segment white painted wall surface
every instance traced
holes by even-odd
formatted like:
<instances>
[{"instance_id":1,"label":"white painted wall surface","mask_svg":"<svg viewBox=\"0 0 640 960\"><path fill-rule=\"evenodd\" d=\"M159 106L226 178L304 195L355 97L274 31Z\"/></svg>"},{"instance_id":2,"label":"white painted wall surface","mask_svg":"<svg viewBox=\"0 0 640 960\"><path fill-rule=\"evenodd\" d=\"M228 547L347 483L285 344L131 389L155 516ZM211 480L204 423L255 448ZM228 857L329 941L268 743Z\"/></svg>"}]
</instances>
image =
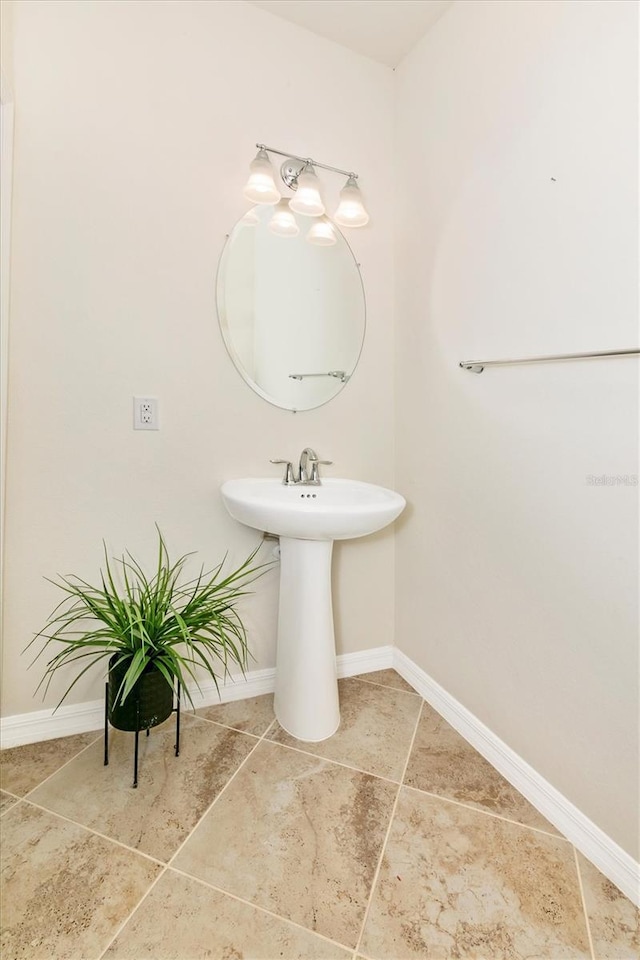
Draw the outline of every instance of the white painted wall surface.
<instances>
[{"instance_id":1,"label":"white painted wall surface","mask_svg":"<svg viewBox=\"0 0 640 960\"><path fill-rule=\"evenodd\" d=\"M457 369L459 360L635 347L638 341L637 202L637 7L634 2L457 1L398 70L397 418L397 485L411 503L397 526L396 644L637 859L638 827L638 487L588 485L588 475L637 476L638 359L494 369L477 376Z\"/></svg>"},{"instance_id":2,"label":"white painted wall surface","mask_svg":"<svg viewBox=\"0 0 640 960\"><path fill-rule=\"evenodd\" d=\"M232 563L242 559L260 536L230 520L219 498L219 485L228 477L278 474L269 457L297 457L306 444L336 463L327 473L393 484L392 420L392 71L243 2L183 0L19 0L14 7L14 69L16 104L10 424L8 479L6 632L2 711L5 716L40 709L43 701L32 698L38 675L19 652L61 597L42 577L73 572L94 579L101 562L101 538L115 555L127 547L138 557L152 560L157 520L174 555L194 549L210 565L228 550ZM360 367L346 389L327 407L296 415L269 405L250 390L232 366L219 333L215 305L215 272L225 235L247 207L241 195L257 140L360 172L370 203L372 224L351 239L363 269L368 305L368 332ZM334 595L339 653L389 644L393 626L393 530L360 542L336 546ZM273 571L244 609L257 669L274 665L278 573ZM159 397L162 429L157 433L132 431L132 395ZM75 688L72 703L101 696L99 674ZM323 175L330 210L335 208L342 179ZM58 684L45 704L54 705Z\"/></svg>"},{"instance_id":3,"label":"white painted wall surface","mask_svg":"<svg viewBox=\"0 0 640 960\"><path fill-rule=\"evenodd\" d=\"M8 355L9 333L11 241L11 210L12 202L14 109L12 54L12 0L0 0L0 652L3 640L2 619L4 564L5 501L8 404L8 376L9 372Z\"/></svg>"}]
</instances>

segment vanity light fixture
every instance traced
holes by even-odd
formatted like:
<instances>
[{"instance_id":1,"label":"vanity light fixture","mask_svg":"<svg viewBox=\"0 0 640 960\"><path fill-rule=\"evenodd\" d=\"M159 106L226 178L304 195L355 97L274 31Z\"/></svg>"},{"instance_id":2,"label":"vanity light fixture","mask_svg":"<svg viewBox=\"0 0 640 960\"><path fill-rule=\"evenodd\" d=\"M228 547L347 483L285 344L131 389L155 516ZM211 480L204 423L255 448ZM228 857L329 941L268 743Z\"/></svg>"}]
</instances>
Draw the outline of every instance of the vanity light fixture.
<instances>
[{"instance_id":1,"label":"vanity light fixture","mask_svg":"<svg viewBox=\"0 0 640 960\"><path fill-rule=\"evenodd\" d=\"M337 241L336 235L331 223L327 219L321 220L314 223L306 235L306 238L310 243L321 246L326 246L335 245Z\"/></svg>"},{"instance_id":2,"label":"vanity light fixture","mask_svg":"<svg viewBox=\"0 0 640 960\"><path fill-rule=\"evenodd\" d=\"M269 221L268 227L271 232L279 236L286 237L294 237L299 234L300 229L286 199L282 199L275 205L273 215Z\"/></svg>"},{"instance_id":3,"label":"vanity light fixture","mask_svg":"<svg viewBox=\"0 0 640 960\"><path fill-rule=\"evenodd\" d=\"M289 201L290 209L297 213L308 216L322 216L325 212L325 207L320 192L320 184L316 173L312 165L306 164L295 179L295 185L296 193Z\"/></svg>"},{"instance_id":4,"label":"vanity light fixture","mask_svg":"<svg viewBox=\"0 0 640 960\"><path fill-rule=\"evenodd\" d=\"M281 194L275 183L275 170L265 149L261 146L257 155L250 165L250 175L244 190L244 196L255 204L275 204L280 200Z\"/></svg>"},{"instance_id":5,"label":"vanity light fixture","mask_svg":"<svg viewBox=\"0 0 640 960\"><path fill-rule=\"evenodd\" d=\"M321 168L346 177L347 181L340 194L340 203L334 218L336 223L346 227L364 226L369 220L357 182L359 175L308 158L304 158L258 143L257 147L259 152L251 165L251 173L243 194L255 203L278 203L282 195L275 184L274 169L268 154L275 154L286 158L280 169L282 180L295 194L288 202L290 209L299 214L315 217L323 216L325 210L320 191L320 183L314 167ZM310 241L318 243L331 243L325 231L325 240L314 239L308 234Z\"/></svg>"},{"instance_id":6,"label":"vanity light fixture","mask_svg":"<svg viewBox=\"0 0 640 960\"><path fill-rule=\"evenodd\" d=\"M363 204L361 193L355 178L350 176L347 181L340 194L340 201L339 206L334 216L334 221L341 226L352 227L357 227L365 225L369 220L369 216Z\"/></svg>"}]
</instances>

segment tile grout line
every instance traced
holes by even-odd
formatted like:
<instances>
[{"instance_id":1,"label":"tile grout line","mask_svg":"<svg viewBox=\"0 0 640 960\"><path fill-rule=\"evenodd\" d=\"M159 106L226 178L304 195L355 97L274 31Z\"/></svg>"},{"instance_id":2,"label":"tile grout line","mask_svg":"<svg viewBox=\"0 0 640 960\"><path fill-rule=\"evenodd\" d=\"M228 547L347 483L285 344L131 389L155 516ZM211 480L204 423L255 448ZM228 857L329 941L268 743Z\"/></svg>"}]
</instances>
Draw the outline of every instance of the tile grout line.
<instances>
[{"instance_id":1,"label":"tile grout line","mask_svg":"<svg viewBox=\"0 0 640 960\"><path fill-rule=\"evenodd\" d=\"M0 819L10 812L17 803L26 802L36 808L90 832L104 839L114 843L134 853L147 858L163 866L167 865L169 861L164 861L103 833L91 827L31 799L31 795L97 742L101 738L99 736L76 754L68 761L34 787L22 797L3 788L2 792L12 797L17 802L0 814ZM215 721L205 721L243 735L256 740L256 743L250 752L251 754L262 737L219 724ZM265 731L265 735L271 727L275 721L272 721ZM226 789L226 783L222 790Z\"/></svg>"},{"instance_id":2,"label":"tile grout line","mask_svg":"<svg viewBox=\"0 0 640 960\"><path fill-rule=\"evenodd\" d=\"M319 938L348 952L350 948L344 944L325 936L298 923L290 918L281 915L250 901L244 899L224 889L213 885L173 866L173 862L201 823L221 797L244 766L262 741L312 757L313 759L335 764L365 775L374 776L397 787L397 791L389 826L390 827L402 782L393 781L350 766L315 755L267 739L267 735L277 723L275 718L268 725L260 737L239 731L234 728L227 728L256 739L256 743L205 811L181 844L166 863L159 862L163 868L136 905L123 921L105 948L99 956L98 960L103 960L107 952L162 877L169 872L177 874L199 883L217 892L273 917L273 918L289 924L307 933ZM422 702L417 715L414 729L402 775L404 777L411 753L419 719L422 712ZM198 719L221 726L226 726L199 716ZM386 845L386 836L381 855L380 862ZM119 844L135 853L140 852ZM376 875L373 882L372 891L375 886Z\"/></svg>"},{"instance_id":3,"label":"tile grout line","mask_svg":"<svg viewBox=\"0 0 640 960\"><path fill-rule=\"evenodd\" d=\"M20 803L25 803L49 815L71 824L86 832L122 848L135 855L140 856L161 867L160 871L133 909L129 912L107 944L98 956L98 960L102 959L120 933L161 878L167 871L169 861L164 862L138 849L131 847L116 839L105 835L94 829L28 799L31 794L98 741L101 735L97 737L25 795L25 797L15 797L17 803L4 813L8 813ZM239 731L234 728L225 728L249 737L257 741L237 769L203 814L204 817L266 735L273 725L275 721L270 722L261 737ZM169 860L172 860L190 837L201 821L201 817ZM218 726L225 726L202 718L198 718L207 723L213 723Z\"/></svg>"},{"instance_id":4,"label":"tile grout line","mask_svg":"<svg viewBox=\"0 0 640 960\"><path fill-rule=\"evenodd\" d=\"M500 814L478 807L472 805L463 801L453 799L440 794L403 784L403 780L399 780L400 784L429 796L473 810L518 826L533 830L547 836L549 836L569 842L565 836L559 833L553 833L542 828L529 825ZM266 738L268 733L277 722L276 717L271 721L261 735L256 734L202 716L197 713L197 709L207 709L206 706L187 711L190 719L221 727L221 728L231 730L257 740L261 740ZM288 749L294 750L311 757L319 758L357 772L370 775L390 783L396 784L399 782L389 777L334 759L323 757L319 754L312 753L299 747L271 740L267 742L275 743ZM22 797L3 788L4 792L17 799L23 800L28 798L33 792L46 783L60 771L92 746L103 736L103 732L99 731L94 739L77 753L29 791L29 792ZM396 687L380 682L367 679L367 675L354 675L354 676L341 679L351 679L355 680L396 692L407 693L419 697L422 705L426 702L417 691L406 691ZM7 810L0 814L0 818L10 811ZM0 751L0 755L5 751Z\"/></svg>"},{"instance_id":5,"label":"tile grout line","mask_svg":"<svg viewBox=\"0 0 640 960\"><path fill-rule=\"evenodd\" d=\"M77 827L84 831L126 850L129 852L148 860L160 866L165 867L167 863L139 849L131 847L121 841L100 832L69 817L41 805L32 800L23 799L19 802L25 803L47 814Z\"/></svg>"},{"instance_id":6,"label":"tile grout line","mask_svg":"<svg viewBox=\"0 0 640 960\"><path fill-rule=\"evenodd\" d=\"M311 758L333 764L358 773L373 777L396 786L401 782L388 777L345 763L345 762L325 757L320 754L312 753L301 748L274 740L268 739L267 742L279 747L299 753Z\"/></svg>"},{"instance_id":7,"label":"tile grout line","mask_svg":"<svg viewBox=\"0 0 640 960\"><path fill-rule=\"evenodd\" d=\"M116 845L128 851L151 861L163 867L167 867L182 845L178 848L169 860L164 861L135 847L130 846L122 841L101 832L72 818L50 808L28 797L50 778L48 776L42 783L32 789L24 798L14 794L10 794L16 802L7 810L2 813L0 817L4 817L20 803L25 803L43 812L60 819L100 838ZM259 738L254 735L247 735L257 741L240 765L241 766L246 762L275 721L272 721L268 726L263 736ZM203 818L239 770L238 768L211 803L203 815ZM97 741L93 741L71 759L76 758L93 744ZM183 843L189 838L200 822L200 819L196 824ZM228 728L237 733L244 733L234 728ZM58 771L50 775L55 776ZM5 794L10 792L4 790ZM60 766L59 770L64 769Z\"/></svg>"},{"instance_id":8,"label":"tile grout line","mask_svg":"<svg viewBox=\"0 0 640 960\"><path fill-rule=\"evenodd\" d=\"M511 824L524 829L533 831L549 837L569 843L568 839L563 835L559 833L552 833L541 828L532 826L510 818L479 807L474 806L469 803L453 799L403 783L402 784L405 788L447 803L462 807L467 810L494 818Z\"/></svg>"},{"instance_id":9,"label":"tile grout line","mask_svg":"<svg viewBox=\"0 0 640 960\"><path fill-rule=\"evenodd\" d=\"M395 786L400 785L417 792L464 808L518 826L566 842L570 842L561 833L555 833L514 820L508 817L461 801L405 784L403 780L399 781L371 771L348 764L343 761L325 757L320 754L310 752L296 746L269 739L266 741L280 747L300 753L306 756L325 761L359 773L374 777ZM418 715L419 717L422 711L422 706ZM406 773L406 766L402 778Z\"/></svg>"},{"instance_id":10,"label":"tile grout line","mask_svg":"<svg viewBox=\"0 0 640 960\"><path fill-rule=\"evenodd\" d=\"M174 852L167 862L167 866L170 866L197 829L204 819L228 788L240 771L249 760L253 753L263 741L267 733L273 725L274 721L271 722L263 734L256 742L252 748L210 804L206 809L183 841Z\"/></svg>"},{"instance_id":11,"label":"tile grout line","mask_svg":"<svg viewBox=\"0 0 640 960\"><path fill-rule=\"evenodd\" d=\"M0 792L1 792L9 796L14 799L20 800L25 799L18 794L17 794L3 787L1 789L0 787Z\"/></svg>"},{"instance_id":12,"label":"tile grout line","mask_svg":"<svg viewBox=\"0 0 640 960\"><path fill-rule=\"evenodd\" d=\"M178 868L168 865L167 872L173 873L200 884L213 891L237 901L277 920L282 921L304 932L349 952L350 948L341 942L332 939L293 920L289 917L276 913L268 908L249 900L243 898L238 895Z\"/></svg>"},{"instance_id":13,"label":"tile grout line","mask_svg":"<svg viewBox=\"0 0 640 960\"><path fill-rule=\"evenodd\" d=\"M596 960L587 907L579 862L577 849L573 845L574 858L580 894L585 920L591 959L592 960Z\"/></svg>"},{"instance_id":14,"label":"tile grout line","mask_svg":"<svg viewBox=\"0 0 640 960\"><path fill-rule=\"evenodd\" d=\"M262 738L263 735L255 734L245 730L240 730L236 727L231 726L220 722L221 721L215 721L197 714L193 714L193 719L218 726L222 727L224 729L232 730L235 732L240 733L258 740ZM266 729L269 729L273 722L272 720ZM197 708L200 709L207 709L205 708Z\"/></svg>"},{"instance_id":15,"label":"tile grout line","mask_svg":"<svg viewBox=\"0 0 640 960\"><path fill-rule=\"evenodd\" d=\"M101 734L99 731L95 738L90 741L86 746L82 748L60 766L55 769L52 773L47 776L28 791L20 799L27 799L33 792L46 783L59 772L83 753L95 744L100 738ZM78 736L82 736L84 734L75 734ZM20 749L18 748L6 748L9 749ZM5 792L10 792L3 788ZM57 738L61 740L66 738Z\"/></svg>"},{"instance_id":16,"label":"tile grout line","mask_svg":"<svg viewBox=\"0 0 640 960\"><path fill-rule=\"evenodd\" d=\"M108 942L104 949L96 956L96 960L100 960L123 928L140 905L167 870L167 864L142 851L132 848L121 842L98 832L65 816L45 808L31 800L20 798L17 803L24 803L47 814L79 828L83 831L106 841L153 863L161 868L159 872L134 908L125 918L114 935Z\"/></svg>"},{"instance_id":17,"label":"tile grout line","mask_svg":"<svg viewBox=\"0 0 640 960\"><path fill-rule=\"evenodd\" d=\"M0 819L2 819L9 811L15 807L17 803L21 802L23 798L6 790L1 791L13 801L4 811L0 812Z\"/></svg>"},{"instance_id":18,"label":"tile grout line","mask_svg":"<svg viewBox=\"0 0 640 960\"><path fill-rule=\"evenodd\" d=\"M357 675L350 677L342 677L341 680L350 679L357 680L361 682L365 682L369 684L382 687L386 689L413 695L423 699L419 693L413 689L409 690L405 690L404 688L387 684L377 681L367 679L367 675Z\"/></svg>"},{"instance_id":19,"label":"tile grout line","mask_svg":"<svg viewBox=\"0 0 640 960\"><path fill-rule=\"evenodd\" d=\"M448 797L412 786L404 784L403 780L397 781L385 776L344 762L307 751L299 747L273 740L266 741L272 743L317 759L321 759L340 766L350 770L372 776L395 785L399 783L407 788L437 799L463 807L504 821L549 836L569 842L565 836L559 833L553 833L542 828L529 825L500 814ZM251 733L247 731L200 716L196 712L189 711L189 719L214 725L243 735L258 741L264 740L269 732L276 723L276 717L271 721L261 735ZM17 800L27 800L33 792L37 790L55 776L84 752L94 745L104 733L99 733L96 737L76 754L54 771L22 797L13 793L5 788L0 788L5 793ZM388 686L374 681L362 680L364 682L387 689L397 691L398 688ZM35 803L34 805L50 812L47 808ZM125 844L122 845L127 848L139 852L136 848L129 847ZM421 697L421 709L419 715L422 711L422 706L426 701ZM360 676L347 679L361 680ZM107 836L97 831L92 831L101 836ZM78 822L68 818L70 822L76 823ZM411 691L404 691L400 690L399 692L409 693ZM4 816L8 810L1 814L0 817ZM403 775L403 779L406 772L406 766ZM80 826L86 826L82 824L77 824ZM85 827L87 830L92 828ZM416 693L415 696L421 696ZM106 837L107 840L112 838ZM226 783L224 789L226 789Z\"/></svg>"},{"instance_id":20,"label":"tile grout line","mask_svg":"<svg viewBox=\"0 0 640 960\"><path fill-rule=\"evenodd\" d=\"M335 761L297 748L289 746L267 738L268 733L274 728L277 722L276 717L265 730L259 740L214 800L193 828L191 832L185 839L178 849L174 853L167 863L166 870L177 874L200 883L210 889L214 890L222 895L230 897L257 910L271 916L276 919L290 924L303 931L319 938L348 952L350 948L344 944L327 937L320 933L294 921L291 918L283 916L251 901L242 898L222 888L209 883L201 878L193 876L177 867L173 866L173 862L195 831L204 818L210 811L217 802L250 757L257 748L259 743L263 741L272 745L296 752L308 757L345 768L364 775L371 776L392 784L397 787L396 802L402 782L397 782L370 772ZM415 727L409 747L402 775L403 778L407 767L417 729L417 724L422 712L422 702L417 715ZM357 943L356 949L355 958L357 951ZM99 960L102 960L103 954ZM393 812L391 818L393 818Z\"/></svg>"},{"instance_id":21,"label":"tile grout line","mask_svg":"<svg viewBox=\"0 0 640 960\"><path fill-rule=\"evenodd\" d=\"M147 898L161 878L167 873L168 868L165 863L163 867L136 904L134 908L130 911L116 930L113 936L110 938L105 947L100 953L96 955L96 960L102 960L124 928L129 922L142 904Z\"/></svg>"},{"instance_id":22,"label":"tile grout line","mask_svg":"<svg viewBox=\"0 0 640 960\"><path fill-rule=\"evenodd\" d=\"M189 711L188 715L190 719L208 724L217 726L223 729L230 730L234 732L258 741L264 738L276 721L275 718L269 722L262 734L252 733L246 730L242 730L237 727L222 723L218 720L214 720L201 716L196 712ZM200 707L196 709L208 709L205 707ZM219 704L214 704L210 706L218 706ZM230 701L233 702L240 702L238 701ZM221 704L223 706L227 704Z\"/></svg>"},{"instance_id":23,"label":"tile grout line","mask_svg":"<svg viewBox=\"0 0 640 960\"><path fill-rule=\"evenodd\" d=\"M406 759L392 809L387 829L372 882L371 888L360 931L353 954L355 959L358 955L364 934L380 872L386 848L394 821L404 779L412 752L425 701L423 700L420 707L407 753Z\"/></svg>"},{"instance_id":24,"label":"tile grout line","mask_svg":"<svg viewBox=\"0 0 640 960\"><path fill-rule=\"evenodd\" d=\"M8 814L18 808L22 803L27 802L20 798L16 798L16 801L10 805L7 809L0 814L0 821L7 817ZM1 903L1 897L0 900Z\"/></svg>"},{"instance_id":25,"label":"tile grout line","mask_svg":"<svg viewBox=\"0 0 640 960\"><path fill-rule=\"evenodd\" d=\"M102 960L114 942L130 921L151 892L162 876L166 874L171 863L179 853L217 801L262 741L264 737L273 724L273 720L259 739L250 735L256 742L250 751L219 792L169 859L163 864L163 868L136 905L123 921L96 960ZM215 723L215 721L204 721L210 723Z\"/></svg>"},{"instance_id":26,"label":"tile grout line","mask_svg":"<svg viewBox=\"0 0 640 960\"><path fill-rule=\"evenodd\" d=\"M83 753L88 750L99 740L104 737L104 731L102 730L97 733L95 738L89 743L66 761L59 767L29 790L28 792L21 796L10 791L3 787L0 787L1 791L19 799L24 800L29 798L31 794L47 783L67 766L75 760ZM228 729L242 733L254 739L261 739L253 734L243 731L239 731L235 728L213 721L198 716L189 712L191 719L196 719ZM1 761L1 754L5 751L0 751L0 763ZM6 748L9 749L19 749L17 748ZM62 740L67 738L58 738ZM77 734L81 736L83 734Z\"/></svg>"}]
</instances>

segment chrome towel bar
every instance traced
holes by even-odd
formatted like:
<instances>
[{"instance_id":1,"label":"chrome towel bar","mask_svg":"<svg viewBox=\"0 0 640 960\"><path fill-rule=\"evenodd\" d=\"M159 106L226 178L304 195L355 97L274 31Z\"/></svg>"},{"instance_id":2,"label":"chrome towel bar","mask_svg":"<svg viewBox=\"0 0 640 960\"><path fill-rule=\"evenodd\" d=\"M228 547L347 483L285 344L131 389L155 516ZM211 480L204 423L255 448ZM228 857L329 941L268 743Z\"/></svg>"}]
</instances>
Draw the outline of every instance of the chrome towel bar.
<instances>
[{"instance_id":1,"label":"chrome towel bar","mask_svg":"<svg viewBox=\"0 0 640 960\"><path fill-rule=\"evenodd\" d=\"M331 377L339 379L343 383L347 381L350 377L345 371L339 370L331 370L331 371L319 373L311 373L289 374L289 378L300 381L307 378L320 377Z\"/></svg>"},{"instance_id":2,"label":"chrome towel bar","mask_svg":"<svg viewBox=\"0 0 640 960\"><path fill-rule=\"evenodd\" d=\"M640 349L633 349L563 354L492 360L473 360L463 361L458 364L460 368L479 374L487 367L491 366L541 363L574 360L582 360L604 358L620 358L640 355Z\"/></svg>"}]
</instances>

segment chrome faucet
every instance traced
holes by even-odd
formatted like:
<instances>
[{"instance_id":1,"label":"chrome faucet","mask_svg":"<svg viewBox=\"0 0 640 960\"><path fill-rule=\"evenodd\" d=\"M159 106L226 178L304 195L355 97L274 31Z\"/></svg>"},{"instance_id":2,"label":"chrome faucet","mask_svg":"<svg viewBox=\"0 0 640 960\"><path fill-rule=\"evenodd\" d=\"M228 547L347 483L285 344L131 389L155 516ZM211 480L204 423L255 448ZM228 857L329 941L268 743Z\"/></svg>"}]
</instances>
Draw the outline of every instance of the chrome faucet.
<instances>
[{"instance_id":1,"label":"chrome faucet","mask_svg":"<svg viewBox=\"0 0 640 960\"><path fill-rule=\"evenodd\" d=\"M331 465L332 461L319 459L313 449L307 447L302 450L300 458L298 472L298 483L306 485L320 485L319 465ZM309 464L311 468L309 473Z\"/></svg>"},{"instance_id":2,"label":"chrome faucet","mask_svg":"<svg viewBox=\"0 0 640 960\"><path fill-rule=\"evenodd\" d=\"M295 473L291 462L283 459L271 459L271 463L285 465L285 475L283 479L283 485L320 485L319 465L330 465L332 461L324 460L320 460L312 448L307 447L303 449L300 457L297 475Z\"/></svg>"},{"instance_id":3,"label":"chrome faucet","mask_svg":"<svg viewBox=\"0 0 640 960\"><path fill-rule=\"evenodd\" d=\"M298 483L307 484L313 482L319 482L317 463L318 459L314 451L311 448L307 447L302 450L299 462L298 475ZM309 464L311 464L311 477L309 474ZM312 478L315 470L315 480Z\"/></svg>"}]
</instances>

